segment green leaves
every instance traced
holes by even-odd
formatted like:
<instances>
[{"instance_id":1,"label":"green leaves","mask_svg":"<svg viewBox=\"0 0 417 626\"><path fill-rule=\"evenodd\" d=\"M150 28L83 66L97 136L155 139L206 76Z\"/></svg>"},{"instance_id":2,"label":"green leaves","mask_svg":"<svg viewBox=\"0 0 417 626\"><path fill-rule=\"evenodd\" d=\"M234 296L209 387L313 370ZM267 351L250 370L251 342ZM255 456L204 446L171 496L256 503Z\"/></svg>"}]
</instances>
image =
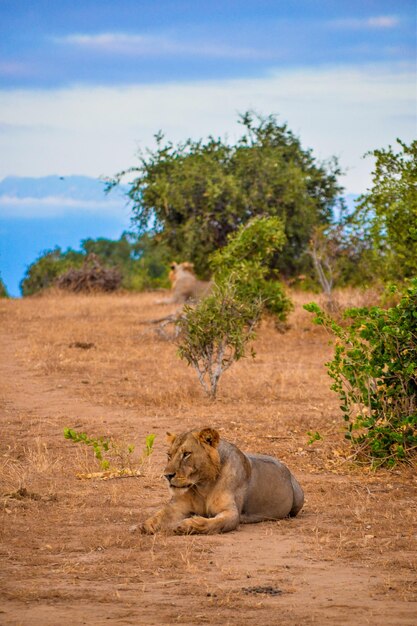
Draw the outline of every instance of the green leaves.
<instances>
[{"instance_id":1,"label":"green leaves","mask_svg":"<svg viewBox=\"0 0 417 626\"><path fill-rule=\"evenodd\" d=\"M214 281L218 284L229 281L233 283L238 298L243 301L248 302L261 299L265 309L283 322L293 306L285 293L276 273L269 269L272 258L282 250L286 240L282 221L276 217L259 217L251 220L247 223L240 226L236 233L230 235L226 246L212 254L210 258L210 264L214 273Z\"/></svg>"},{"instance_id":2,"label":"green leaves","mask_svg":"<svg viewBox=\"0 0 417 626\"><path fill-rule=\"evenodd\" d=\"M370 153L376 160L373 175L373 185L371 190L360 198L351 223L361 234L362 239L367 241L373 257L373 275L397 281L416 276L417 270L417 139L408 145L398 139L399 152L395 152L390 145L387 149L375 150Z\"/></svg>"},{"instance_id":3,"label":"green leaves","mask_svg":"<svg viewBox=\"0 0 417 626\"><path fill-rule=\"evenodd\" d=\"M93 448L95 458L98 460L101 470L110 470L114 469L121 470L128 468L137 463L142 464L145 458L150 456L153 451L153 447L156 435L152 434L147 435L145 441L145 449L139 459L133 459L133 455L135 450L135 446L131 444L124 444L108 438L101 437L95 438L89 436L85 433L66 427L64 430L64 437L74 443L81 443Z\"/></svg>"},{"instance_id":4,"label":"green leaves","mask_svg":"<svg viewBox=\"0 0 417 626\"><path fill-rule=\"evenodd\" d=\"M417 279L413 279L397 306L387 309L377 307L352 309L345 312L345 317L350 319L350 324L343 328L337 324L314 303L304 306L306 310L315 314L315 322L331 330L336 337L335 353L333 360L326 364L330 376L334 381L331 387L341 398L341 410L347 423L347 436L362 458L366 458L374 466L383 465L392 466L397 460L409 460L417 451L417 319L415 315L417 308Z\"/></svg>"}]
</instances>

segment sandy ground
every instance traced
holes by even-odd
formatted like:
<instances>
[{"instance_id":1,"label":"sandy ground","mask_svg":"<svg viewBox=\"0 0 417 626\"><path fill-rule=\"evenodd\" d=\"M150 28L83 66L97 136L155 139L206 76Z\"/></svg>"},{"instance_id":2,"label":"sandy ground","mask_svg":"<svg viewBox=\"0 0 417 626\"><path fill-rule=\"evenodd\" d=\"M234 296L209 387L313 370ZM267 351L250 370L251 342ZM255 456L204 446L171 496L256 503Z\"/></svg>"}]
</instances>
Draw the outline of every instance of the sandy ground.
<instances>
[{"instance_id":1,"label":"sandy ground","mask_svg":"<svg viewBox=\"0 0 417 626\"><path fill-rule=\"evenodd\" d=\"M164 625L233 624L274 624L397 625L417 623L416 540L416 471L410 466L374 473L352 464L343 435L338 399L330 390L324 363L332 353L324 330L313 327L309 316L299 305L309 297L294 294L297 305L286 334L278 333L271 322L264 323L255 342L256 360L244 359L223 376L217 401L206 400L193 371L177 358L175 345L161 339L145 321L166 314L172 309L154 305L155 294L85 297L53 296L0 302L0 420L0 623L10 625L113 624ZM237 531L220 536L141 536L135 527L168 497L162 477L166 448L163 434L207 425L218 428L223 436L248 451L272 454L286 462L304 487L307 504L296 519L241 526ZM156 433L154 454L142 466L143 477L101 481L76 479L76 472L98 470L91 448L64 440L63 427L71 427L94 436L110 436L119 442L120 450L132 442L140 450L148 433ZM321 433L322 439L309 446L308 431Z\"/></svg>"}]
</instances>

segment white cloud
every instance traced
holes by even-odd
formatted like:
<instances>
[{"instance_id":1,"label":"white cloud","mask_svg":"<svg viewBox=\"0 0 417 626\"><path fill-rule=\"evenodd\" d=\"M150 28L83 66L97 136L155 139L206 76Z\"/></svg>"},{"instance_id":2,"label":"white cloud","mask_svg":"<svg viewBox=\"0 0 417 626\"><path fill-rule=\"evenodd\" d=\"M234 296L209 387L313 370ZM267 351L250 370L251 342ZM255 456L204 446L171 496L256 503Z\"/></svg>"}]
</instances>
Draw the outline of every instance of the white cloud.
<instances>
[{"instance_id":1,"label":"white cloud","mask_svg":"<svg viewBox=\"0 0 417 626\"><path fill-rule=\"evenodd\" d=\"M191 55L202 57L245 59L246 58L264 58L264 54L258 50L201 41L197 44L189 41L178 41L165 36L156 36L137 34L131 34L119 32L107 32L95 34L76 33L52 39L57 43L99 52L132 56L187 56Z\"/></svg>"},{"instance_id":2,"label":"white cloud","mask_svg":"<svg viewBox=\"0 0 417 626\"><path fill-rule=\"evenodd\" d=\"M23 77L32 75L34 72L34 68L28 64L16 61L0 61L0 76L7 77Z\"/></svg>"},{"instance_id":3,"label":"white cloud","mask_svg":"<svg viewBox=\"0 0 417 626\"><path fill-rule=\"evenodd\" d=\"M83 174L90 176L111 175L134 164L137 147L145 148L154 145L153 134L161 128L174 143L188 137L199 138L211 134L228 137L232 142L242 132L237 123L237 113L252 108L263 114L277 113L279 121L288 122L289 128L299 135L303 146L312 148L315 156L323 160L335 154L348 172L343 181L349 193L363 192L370 183L371 161L360 158L366 151L395 142L396 136L408 141L415 137L415 112L414 75L412 69L403 66L387 67L370 66L361 68L351 67L334 67L277 71L264 78L117 87L76 87L59 90L23 90L3 91L0 101L0 123L22 126L29 123L33 126L27 133L20 131L0 134L0 177L10 175L41 176L54 173L62 175Z\"/></svg>"},{"instance_id":4,"label":"white cloud","mask_svg":"<svg viewBox=\"0 0 417 626\"><path fill-rule=\"evenodd\" d=\"M389 29L394 28L400 24L400 19L394 15L381 15L377 16L364 18L348 18L332 20L327 23L332 27L351 30L372 29Z\"/></svg>"},{"instance_id":5,"label":"white cloud","mask_svg":"<svg viewBox=\"0 0 417 626\"><path fill-rule=\"evenodd\" d=\"M64 214L82 212L99 212L101 217L105 214L120 215L126 204L124 200L113 200L109 197L102 200L80 200L73 198L58 196L45 196L41 198L31 197L19 197L7 195L2 195L0 198L0 218L11 217L16 218L29 217L34 215L46 217L64 215Z\"/></svg>"},{"instance_id":6,"label":"white cloud","mask_svg":"<svg viewBox=\"0 0 417 626\"><path fill-rule=\"evenodd\" d=\"M398 17L394 16L375 16L377 17L372 17L367 20L370 27L375 28L382 28L380 29L389 28L393 28L399 25L400 21Z\"/></svg>"}]
</instances>

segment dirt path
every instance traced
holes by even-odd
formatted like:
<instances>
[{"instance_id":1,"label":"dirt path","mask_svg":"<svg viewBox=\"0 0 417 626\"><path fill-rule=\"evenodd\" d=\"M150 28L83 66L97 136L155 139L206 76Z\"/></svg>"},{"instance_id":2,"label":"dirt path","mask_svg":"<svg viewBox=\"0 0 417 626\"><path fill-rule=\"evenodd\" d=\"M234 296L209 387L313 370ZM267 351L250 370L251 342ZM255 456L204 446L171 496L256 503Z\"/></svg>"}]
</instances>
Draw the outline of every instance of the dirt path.
<instances>
[{"instance_id":1,"label":"dirt path","mask_svg":"<svg viewBox=\"0 0 417 626\"><path fill-rule=\"evenodd\" d=\"M416 623L417 603L399 594L398 581L389 572L359 558L349 561L339 556L319 538L321 525L332 525L332 501L323 506L320 517L310 495L320 485L330 494L341 487L339 476L330 474L319 476L296 472L308 495L305 510L297 519L243 526L236 532L214 537L141 537L132 527L168 495L159 475L164 462L164 446L158 446L145 478L96 483L76 481L73 468L80 462L62 436L62 428L70 424L95 433L112 424L112 429L134 430L139 418L137 410L121 406L106 406L87 401L74 392L74 385L55 373L46 378L24 364L25 337L3 332L0 337L0 415L3 433L1 447L5 483L1 511L0 623L9 625L150 624L279 624L396 625ZM161 441L173 419L140 414L140 431L156 433ZM14 479L15 486L25 487L29 494L21 498L4 496ZM194 417L186 416L175 427L185 429L196 423Z\"/></svg>"}]
</instances>

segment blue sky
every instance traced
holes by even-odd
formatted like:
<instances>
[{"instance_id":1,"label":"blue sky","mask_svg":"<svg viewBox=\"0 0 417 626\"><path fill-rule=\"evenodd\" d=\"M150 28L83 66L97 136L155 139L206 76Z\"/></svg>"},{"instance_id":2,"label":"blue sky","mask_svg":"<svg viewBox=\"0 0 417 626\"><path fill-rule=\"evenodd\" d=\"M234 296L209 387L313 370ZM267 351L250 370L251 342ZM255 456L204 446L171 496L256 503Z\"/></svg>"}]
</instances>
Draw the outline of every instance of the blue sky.
<instances>
[{"instance_id":1,"label":"blue sky","mask_svg":"<svg viewBox=\"0 0 417 626\"><path fill-rule=\"evenodd\" d=\"M349 0L251 1L213 0L209 2L173 0L144 1L136 0L70 0L2 0L0 4L1 20L1 86L6 87L55 87L73 84L106 85L265 76L271 69L328 64L348 64L414 62L415 26L413 22L414 2L406 0Z\"/></svg>"},{"instance_id":2,"label":"blue sky","mask_svg":"<svg viewBox=\"0 0 417 626\"><path fill-rule=\"evenodd\" d=\"M109 175L131 165L139 148L152 146L153 134L162 128L173 141L212 134L235 138L238 132L237 113L252 108L263 114L276 113L321 160L336 154L347 173L345 182L348 193L361 192L369 182L370 163L362 163L362 153L400 138L407 140L415 135L416 20L414 0L274 0L214 0L203 2L176 0L0 0L0 179L9 175L40 176L55 174Z\"/></svg>"},{"instance_id":3,"label":"blue sky","mask_svg":"<svg viewBox=\"0 0 417 626\"><path fill-rule=\"evenodd\" d=\"M174 0L0 0L0 181L7 176L37 177L83 175L91 177L108 176L134 164L137 152L153 145L153 135L161 128L173 142L189 137L198 138L212 134L233 140L239 135L238 113L252 108L262 114L275 113L321 161L335 155L346 173L341 181L350 195L364 192L371 182L372 159L363 159L364 152L394 143L397 136L408 142L416 136L416 21L414 0L274 0L213 0L209 2ZM0 218L42 219L44 240L50 227L50 242L54 245L53 203L47 193L44 199L14 198L11 205L6 197L0 198ZM91 224L91 206L76 212L69 199L55 210L64 234L63 219L67 214L68 232L75 233L77 222ZM126 223L126 208L120 205L120 232ZM100 210L96 213L96 235L100 234Z\"/></svg>"}]
</instances>

